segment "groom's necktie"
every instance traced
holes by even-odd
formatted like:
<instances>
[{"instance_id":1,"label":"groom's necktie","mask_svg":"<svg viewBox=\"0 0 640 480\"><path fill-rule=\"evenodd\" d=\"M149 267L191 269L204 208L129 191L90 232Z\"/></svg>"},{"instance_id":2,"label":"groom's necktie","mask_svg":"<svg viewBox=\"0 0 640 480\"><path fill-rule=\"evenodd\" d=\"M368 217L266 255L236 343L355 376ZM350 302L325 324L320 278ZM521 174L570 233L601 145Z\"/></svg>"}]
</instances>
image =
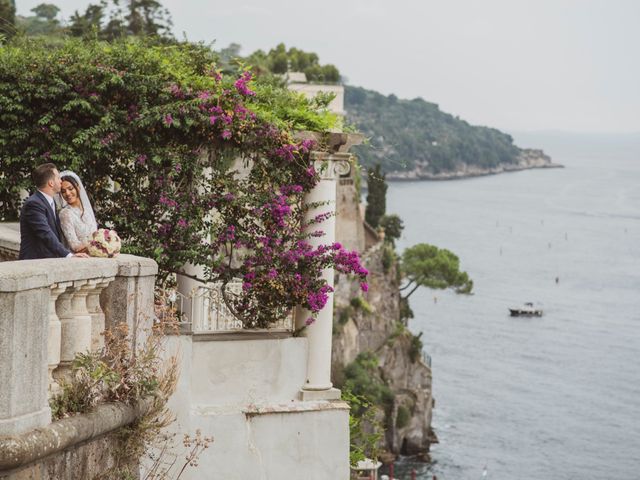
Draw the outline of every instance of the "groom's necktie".
<instances>
[{"instance_id":1,"label":"groom's necktie","mask_svg":"<svg viewBox=\"0 0 640 480\"><path fill-rule=\"evenodd\" d=\"M55 232L59 240L60 238L61 240L61 236L60 225L58 219L58 217L55 206L55 202L51 202L50 204L51 210L52 208L54 221L56 228L56 232Z\"/></svg>"}]
</instances>

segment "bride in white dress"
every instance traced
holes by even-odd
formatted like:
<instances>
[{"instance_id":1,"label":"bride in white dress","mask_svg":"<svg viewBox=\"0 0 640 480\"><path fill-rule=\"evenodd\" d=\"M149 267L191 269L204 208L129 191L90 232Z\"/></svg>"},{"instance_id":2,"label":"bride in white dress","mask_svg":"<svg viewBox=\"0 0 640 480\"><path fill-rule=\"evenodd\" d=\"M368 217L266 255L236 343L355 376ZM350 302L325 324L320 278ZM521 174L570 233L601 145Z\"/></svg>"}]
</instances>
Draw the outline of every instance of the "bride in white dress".
<instances>
[{"instance_id":1,"label":"bride in white dress","mask_svg":"<svg viewBox=\"0 0 640 480\"><path fill-rule=\"evenodd\" d=\"M62 208L59 213L60 223L63 234L70 248L75 252L85 252L92 235L97 229L97 224L93 210L87 194L80 179L75 173L68 171L63 171L61 174L61 188L60 193Z\"/></svg>"}]
</instances>

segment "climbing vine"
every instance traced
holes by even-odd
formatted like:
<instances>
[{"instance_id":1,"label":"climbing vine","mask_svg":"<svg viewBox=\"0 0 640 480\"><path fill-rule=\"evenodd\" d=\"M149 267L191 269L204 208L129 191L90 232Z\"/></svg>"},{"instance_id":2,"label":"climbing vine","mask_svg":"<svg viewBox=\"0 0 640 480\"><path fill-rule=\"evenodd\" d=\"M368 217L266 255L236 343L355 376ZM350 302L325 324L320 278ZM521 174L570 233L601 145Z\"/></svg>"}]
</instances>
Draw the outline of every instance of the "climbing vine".
<instances>
[{"instance_id":1,"label":"climbing vine","mask_svg":"<svg viewBox=\"0 0 640 480\"><path fill-rule=\"evenodd\" d=\"M312 101L254 76L249 69L228 77L216 68L216 57L207 47L191 44L159 45L139 40L124 40L116 43L63 41L51 46L43 41L23 39L0 49L0 220L16 220L23 190L31 188L30 173L37 164L53 162L61 169L70 169L79 174L93 200L99 223L115 228L124 240L124 252L155 258L160 267L159 281L164 281L189 263L206 267L203 280L227 282L236 277L243 280L242 294L232 300L234 309L249 327L264 327L284 317L293 307L302 306L315 313L323 307L332 288L321 278L321 270L329 266L365 278L367 271L360 266L358 256L336 244L312 246L308 237L321 234L320 229L309 229L327 218L322 214L305 221L305 196L318 182L319 174L310 158L310 151L323 146L311 140L296 140L295 131L327 132L338 120L325 109L321 101Z\"/></svg>"}]
</instances>

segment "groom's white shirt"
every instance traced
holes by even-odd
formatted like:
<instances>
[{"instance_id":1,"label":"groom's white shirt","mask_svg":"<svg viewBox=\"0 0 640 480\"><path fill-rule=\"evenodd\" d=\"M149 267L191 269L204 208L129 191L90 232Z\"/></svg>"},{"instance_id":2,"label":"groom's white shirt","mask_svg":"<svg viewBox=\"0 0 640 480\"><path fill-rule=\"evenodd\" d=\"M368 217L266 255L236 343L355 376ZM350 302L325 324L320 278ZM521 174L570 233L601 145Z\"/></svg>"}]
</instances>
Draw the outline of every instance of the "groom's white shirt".
<instances>
[{"instance_id":1,"label":"groom's white shirt","mask_svg":"<svg viewBox=\"0 0 640 480\"><path fill-rule=\"evenodd\" d=\"M56 212L55 208L54 201L53 197L52 197L46 193L40 190L37 190L43 195L44 195L48 202L54 214L54 218L55 218Z\"/></svg>"},{"instance_id":2,"label":"groom's white shirt","mask_svg":"<svg viewBox=\"0 0 640 480\"><path fill-rule=\"evenodd\" d=\"M55 207L55 205L53 197L52 197L46 193L40 190L38 190L47 200L52 210L54 215L54 219L56 219L57 215ZM74 253L72 252L68 254L66 258L73 257Z\"/></svg>"}]
</instances>

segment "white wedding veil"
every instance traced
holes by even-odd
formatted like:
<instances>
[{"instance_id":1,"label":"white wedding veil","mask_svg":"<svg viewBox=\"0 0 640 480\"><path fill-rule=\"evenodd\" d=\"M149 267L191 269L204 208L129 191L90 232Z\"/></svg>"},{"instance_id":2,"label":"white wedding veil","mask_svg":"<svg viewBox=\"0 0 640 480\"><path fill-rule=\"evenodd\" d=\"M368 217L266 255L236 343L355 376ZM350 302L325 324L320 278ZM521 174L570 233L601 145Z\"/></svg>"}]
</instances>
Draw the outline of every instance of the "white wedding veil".
<instances>
[{"instance_id":1,"label":"white wedding veil","mask_svg":"<svg viewBox=\"0 0 640 480\"><path fill-rule=\"evenodd\" d=\"M79 195L84 211L83 216L85 221L93 224L96 231L97 229L97 224L92 206L83 184L78 175L71 171L65 170L66 171L60 172L60 176L63 177L67 176L75 179L79 186ZM61 194L58 194L60 203L62 207L66 207L67 205L66 201L63 199Z\"/></svg>"}]
</instances>

